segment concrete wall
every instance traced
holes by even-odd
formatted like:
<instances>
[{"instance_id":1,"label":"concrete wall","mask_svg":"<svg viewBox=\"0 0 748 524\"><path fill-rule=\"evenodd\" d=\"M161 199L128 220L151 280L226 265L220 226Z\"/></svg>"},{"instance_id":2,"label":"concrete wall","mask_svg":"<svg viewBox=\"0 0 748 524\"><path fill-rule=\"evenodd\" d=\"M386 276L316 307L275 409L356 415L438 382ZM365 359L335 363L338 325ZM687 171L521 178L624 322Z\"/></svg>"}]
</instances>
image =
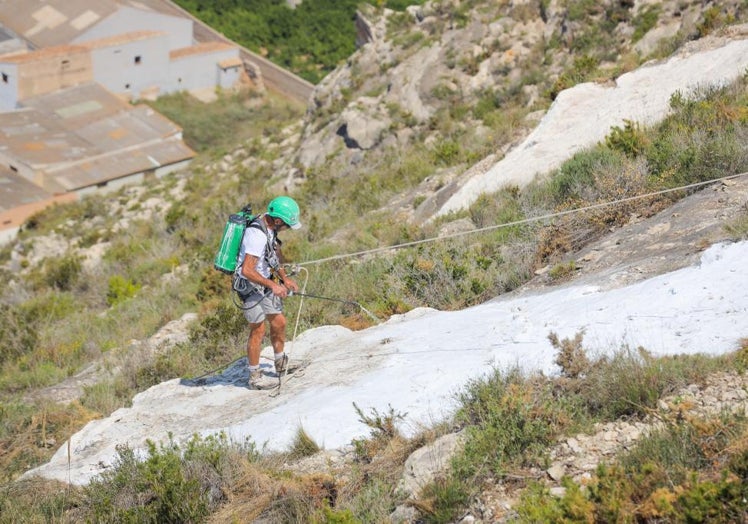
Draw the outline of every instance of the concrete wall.
<instances>
[{"instance_id":1,"label":"concrete wall","mask_svg":"<svg viewBox=\"0 0 748 524\"><path fill-rule=\"evenodd\" d=\"M0 60L0 111L7 111L15 109L18 103L18 64L4 63Z\"/></svg>"},{"instance_id":2,"label":"concrete wall","mask_svg":"<svg viewBox=\"0 0 748 524\"><path fill-rule=\"evenodd\" d=\"M191 159L173 163L150 170L132 174L115 179L110 180L104 183L100 184L83 187L69 193L71 195L75 195L79 198L89 195L96 194L104 194L112 192L129 185L136 185L141 184L146 180L155 178L158 179L163 177L170 173L178 171L187 167L190 163Z\"/></svg>"},{"instance_id":3,"label":"concrete wall","mask_svg":"<svg viewBox=\"0 0 748 524\"><path fill-rule=\"evenodd\" d=\"M93 81L93 73L90 55L87 49L71 47L67 52L48 54L44 51L33 52L22 56L30 58L17 62L18 82L17 91L18 101L38 95L45 94Z\"/></svg>"},{"instance_id":4,"label":"concrete wall","mask_svg":"<svg viewBox=\"0 0 748 524\"><path fill-rule=\"evenodd\" d=\"M177 49L191 46L193 42L193 22L189 19L171 16L149 11L140 10L124 6L120 6L119 10L98 23L92 28L75 39L76 43L117 35L133 31L149 30L166 32L169 36L169 50Z\"/></svg>"},{"instance_id":5,"label":"concrete wall","mask_svg":"<svg viewBox=\"0 0 748 524\"><path fill-rule=\"evenodd\" d=\"M224 89L229 89L237 86L246 74L243 69L243 64L240 58L237 57L236 63L227 64L225 63L219 63L217 66L218 82L218 86Z\"/></svg>"},{"instance_id":6,"label":"concrete wall","mask_svg":"<svg viewBox=\"0 0 748 524\"><path fill-rule=\"evenodd\" d=\"M172 59L170 66L170 73L169 92L184 90L193 90L209 88L214 88L221 84L221 80L228 81L232 73L227 71L225 80L220 78L221 68L217 63L239 58L239 48L233 48L224 50L190 55ZM239 72L237 67L235 73L238 79Z\"/></svg>"},{"instance_id":7,"label":"concrete wall","mask_svg":"<svg viewBox=\"0 0 748 524\"><path fill-rule=\"evenodd\" d=\"M115 46L92 49L92 61L95 81L114 93L127 95L133 99L144 98L144 92L152 93L161 91L162 86L167 85L169 80L169 52L167 47L168 35L164 34L150 38L123 43Z\"/></svg>"}]
</instances>

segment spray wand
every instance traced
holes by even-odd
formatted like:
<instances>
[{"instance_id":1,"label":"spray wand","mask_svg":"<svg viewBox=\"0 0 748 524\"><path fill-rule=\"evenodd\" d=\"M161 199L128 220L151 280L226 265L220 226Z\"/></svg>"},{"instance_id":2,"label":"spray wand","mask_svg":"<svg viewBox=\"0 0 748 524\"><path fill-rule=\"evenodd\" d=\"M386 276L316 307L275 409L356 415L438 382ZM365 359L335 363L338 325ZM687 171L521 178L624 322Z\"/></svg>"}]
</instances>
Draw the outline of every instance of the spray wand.
<instances>
[{"instance_id":1,"label":"spray wand","mask_svg":"<svg viewBox=\"0 0 748 524\"><path fill-rule=\"evenodd\" d=\"M358 307L367 314L374 320L379 324L381 320L359 303L355 301L347 300L336 298L322 296L313 294L305 293L293 292L289 291L288 296L297 296L305 298L313 298L330 301L353 305Z\"/></svg>"}]
</instances>

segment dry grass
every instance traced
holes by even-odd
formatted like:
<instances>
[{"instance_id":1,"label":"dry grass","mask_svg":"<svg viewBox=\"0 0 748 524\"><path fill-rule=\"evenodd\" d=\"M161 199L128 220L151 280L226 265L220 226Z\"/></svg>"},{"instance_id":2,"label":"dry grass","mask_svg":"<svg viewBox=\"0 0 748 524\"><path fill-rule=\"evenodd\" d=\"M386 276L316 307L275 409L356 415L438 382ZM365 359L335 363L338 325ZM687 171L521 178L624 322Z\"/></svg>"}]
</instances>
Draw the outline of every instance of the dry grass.
<instances>
[{"instance_id":1,"label":"dry grass","mask_svg":"<svg viewBox=\"0 0 748 524\"><path fill-rule=\"evenodd\" d=\"M54 452L76 432L88 422L98 417L98 414L87 409L76 402L66 406L51 404L44 404L37 409L31 408L32 412L26 417L11 417L15 422L14 426L6 429L7 433L0 439L0 468L2 481L10 480L23 471L49 460ZM8 403L0 411L8 411L14 407Z\"/></svg>"},{"instance_id":2,"label":"dry grass","mask_svg":"<svg viewBox=\"0 0 748 524\"><path fill-rule=\"evenodd\" d=\"M270 522L308 522L313 514L326 506L334 506L337 498L337 487L335 481L331 476L323 474L295 475L287 473L274 473L266 468L267 463L261 462L257 464L243 463L239 476L226 493L226 503L212 514L208 522L213 523L240 522L250 522L260 518Z\"/></svg>"}]
</instances>

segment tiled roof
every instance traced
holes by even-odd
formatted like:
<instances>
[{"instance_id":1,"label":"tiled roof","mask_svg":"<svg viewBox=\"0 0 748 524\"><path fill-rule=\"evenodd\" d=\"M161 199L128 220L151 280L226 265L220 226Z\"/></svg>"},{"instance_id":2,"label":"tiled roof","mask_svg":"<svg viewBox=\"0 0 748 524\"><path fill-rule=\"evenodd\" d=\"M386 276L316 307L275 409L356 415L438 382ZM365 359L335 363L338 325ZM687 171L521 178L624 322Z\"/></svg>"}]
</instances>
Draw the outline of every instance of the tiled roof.
<instances>
[{"instance_id":1,"label":"tiled roof","mask_svg":"<svg viewBox=\"0 0 748 524\"><path fill-rule=\"evenodd\" d=\"M97 84L87 84L26 100L24 109L5 113L0 121L0 152L19 163L44 174L43 187L49 191L70 191L189 159L196 154L181 141L181 128L146 105L130 106Z\"/></svg>"},{"instance_id":2,"label":"tiled roof","mask_svg":"<svg viewBox=\"0 0 748 524\"><path fill-rule=\"evenodd\" d=\"M69 43L92 26L115 12L119 8L113 0L4 0L0 2L0 23L39 48L59 45Z\"/></svg>"},{"instance_id":3,"label":"tiled roof","mask_svg":"<svg viewBox=\"0 0 748 524\"><path fill-rule=\"evenodd\" d=\"M117 46L136 41L151 39L157 36L166 35L167 33L160 31L141 30L143 31L135 31L89 41L83 42L80 45L93 49L100 48Z\"/></svg>"},{"instance_id":4,"label":"tiled roof","mask_svg":"<svg viewBox=\"0 0 748 524\"><path fill-rule=\"evenodd\" d=\"M238 49L236 46L222 42L208 42L174 50L169 53L172 60L200 54L209 54L215 52L223 51L231 49Z\"/></svg>"},{"instance_id":5,"label":"tiled roof","mask_svg":"<svg viewBox=\"0 0 748 524\"><path fill-rule=\"evenodd\" d=\"M28 63L55 57L83 53L88 53L89 49L81 45L61 45L23 53L16 53L0 56L0 62L5 63Z\"/></svg>"}]
</instances>

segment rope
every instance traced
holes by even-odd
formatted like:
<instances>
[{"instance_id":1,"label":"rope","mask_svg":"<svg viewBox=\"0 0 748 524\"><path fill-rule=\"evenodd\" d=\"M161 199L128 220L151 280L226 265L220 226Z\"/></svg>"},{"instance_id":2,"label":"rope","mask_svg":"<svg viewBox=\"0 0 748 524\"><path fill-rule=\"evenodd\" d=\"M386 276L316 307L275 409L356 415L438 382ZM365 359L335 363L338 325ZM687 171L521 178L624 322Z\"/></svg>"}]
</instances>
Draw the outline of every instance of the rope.
<instances>
[{"instance_id":1,"label":"rope","mask_svg":"<svg viewBox=\"0 0 748 524\"><path fill-rule=\"evenodd\" d=\"M342 299L323 296L311 294L299 293L293 293L288 296L298 296L305 297L313 298L330 301L337 302L345 304L357 306L367 314L374 320L378 323L382 321L381 320L359 303L355 301ZM306 272L306 269L300 267L300 269L304 269Z\"/></svg>"},{"instance_id":2,"label":"rope","mask_svg":"<svg viewBox=\"0 0 748 524\"><path fill-rule=\"evenodd\" d=\"M564 216L575 213L579 213L628 202L700 187L746 176L748 172L746 172L705 181L686 185L601 203L593 204L578 208L557 212L505 223L488 226L474 230L458 232L447 235L414 241L345 254L336 255L297 264L300 266L321 264L326 262L385 252L394 250L468 235L483 232L541 221Z\"/></svg>"},{"instance_id":3,"label":"rope","mask_svg":"<svg viewBox=\"0 0 748 524\"><path fill-rule=\"evenodd\" d=\"M301 316L301 312L304 300L306 296L305 292L309 277L309 273L307 269L299 266L299 270L306 272L305 273L305 278L304 283L302 287L301 293L294 293L302 297L300 301L299 306L297 313L296 318L293 334L290 343L291 349L295 340Z\"/></svg>"}]
</instances>

